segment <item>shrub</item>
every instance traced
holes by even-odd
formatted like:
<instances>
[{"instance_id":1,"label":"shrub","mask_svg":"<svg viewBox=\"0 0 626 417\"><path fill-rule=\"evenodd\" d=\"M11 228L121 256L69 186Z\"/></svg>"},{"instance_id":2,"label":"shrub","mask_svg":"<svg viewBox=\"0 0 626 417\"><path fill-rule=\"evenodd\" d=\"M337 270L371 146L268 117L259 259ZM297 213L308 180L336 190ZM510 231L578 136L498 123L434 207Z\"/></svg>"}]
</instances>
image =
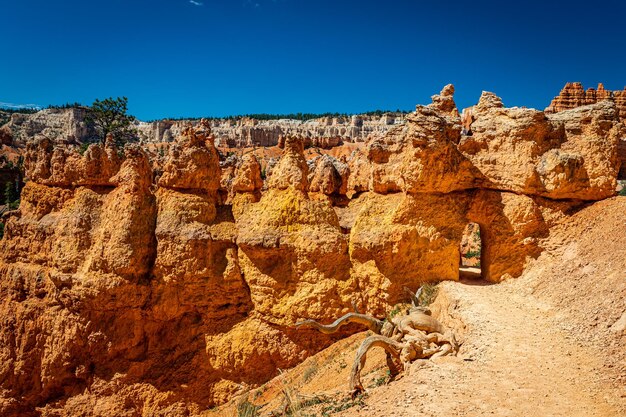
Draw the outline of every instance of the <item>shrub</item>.
<instances>
[{"instance_id":1,"label":"shrub","mask_svg":"<svg viewBox=\"0 0 626 417\"><path fill-rule=\"evenodd\" d=\"M255 417L259 416L259 407L254 405L248 401L247 397L246 399L239 403L237 407L237 417Z\"/></svg>"},{"instance_id":2,"label":"shrub","mask_svg":"<svg viewBox=\"0 0 626 417\"><path fill-rule=\"evenodd\" d=\"M438 291L437 284L424 284L422 287L422 292L418 301L420 306L427 306L431 304L435 299Z\"/></svg>"},{"instance_id":3,"label":"shrub","mask_svg":"<svg viewBox=\"0 0 626 417\"><path fill-rule=\"evenodd\" d=\"M78 150L81 156L85 154L86 151L90 145L90 143L86 142L81 144Z\"/></svg>"},{"instance_id":4,"label":"shrub","mask_svg":"<svg viewBox=\"0 0 626 417\"><path fill-rule=\"evenodd\" d=\"M306 382L310 381L315 374L316 374L318 370L318 365L315 361L304 371L303 376L303 381Z\"/></svg>"}]
</instances>

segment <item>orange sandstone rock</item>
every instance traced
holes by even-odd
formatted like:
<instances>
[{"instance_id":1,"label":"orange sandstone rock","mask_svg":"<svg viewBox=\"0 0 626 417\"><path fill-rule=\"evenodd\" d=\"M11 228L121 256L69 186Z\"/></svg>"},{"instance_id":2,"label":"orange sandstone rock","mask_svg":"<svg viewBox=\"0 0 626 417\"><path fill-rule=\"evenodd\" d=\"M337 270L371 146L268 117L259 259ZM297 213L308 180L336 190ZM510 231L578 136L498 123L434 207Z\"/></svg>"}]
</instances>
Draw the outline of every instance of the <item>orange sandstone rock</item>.
<instances>
[{"instance_id":1,"label":"orange sandstone rock","mask_svg":"<svg viewBox=\"0 0 626 417\"><path fill-rule=\"evenodd\" d=\"M302 138L287 136L284 141L284 152L279 162L272 170L271 177L270 175L268 187L282 190L291 187L301 191L308 190L308 166L303 154L304 146L304 142Z\"/></svg>"},{"instance_id":2,"label":"orange sandstone rock","mask_svg":"<svg viewBox=\"0 0 626 417\"><path fill-rule=\"evenodd\" d=\"M328 195L340 193L342 186L342 176L337 169L333 160L333 158L327 155L322 155L316 162L315 169L310 175L310 186L309 190L312 192L317 192ZM345 170L347 167L341 167Z\"/></svg>"},{"instance_id":3,"label":"orange sandstone rock","mask_svg":"<svg viewBox=\"0 0 626 417\"><path fill-rule=\"evenodd\" d=\"M597 89L592 88L584 89L583 84L577 81L572 83L567 83L558 95L554 98L549 106L545 110L546 113L556 113L565 110L573 109L577 107L594 104L603 100L614 100L619 111L622 117L626 117L626 88L622 91L619 90L615 91L606 90L603 84L599 83Z\"/></svg>"},{"instance_id":4,"label":"orange sandstone rock","mask_svg":"<svg viewBox=\"0 0 626 417\"><path fill-rule=\"evenodd\" d=\"M218 156L211 136L210 127L207 121L202 121L198 128L187 127L183 132L179 142L170 147L170 154L165 164L163 173L159 180L159 186L177 189L188 189L205 190L209 192L216 192L220 185L220 176Z\"/></svg>"},{"instance_id":5,"label":"orange sandstone rock","mask_svg":"<svg viewBox=\"0 0 626 417\"><path fill-rule=\"evenodd\" d=\"M481 187L560 199L599 200L615 194L615 179L619 165L617 158L617 139L624 127L617 117L614 102L604 101L594 105L548 116L537 110L521 108L504 108L500 99L489 93L483 93L480 102L473 110L472 135L463 137L458 148L481 174Z\"/></svg>"}]
</instances>

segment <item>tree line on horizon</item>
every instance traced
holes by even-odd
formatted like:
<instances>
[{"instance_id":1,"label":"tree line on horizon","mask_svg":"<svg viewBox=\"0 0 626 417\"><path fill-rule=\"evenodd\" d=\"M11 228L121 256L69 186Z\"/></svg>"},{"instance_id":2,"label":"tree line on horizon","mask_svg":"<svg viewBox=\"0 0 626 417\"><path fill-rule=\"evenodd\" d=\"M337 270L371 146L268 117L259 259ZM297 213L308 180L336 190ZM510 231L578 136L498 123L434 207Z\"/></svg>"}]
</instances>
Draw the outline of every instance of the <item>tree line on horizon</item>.
<instances>
[{"instance_id":1,"label":"tree line on horizon","mask_svg":"<svg viewBox=\"0 0 626 417\"><path fill-rule=\"evenodd\" d=\"M403 110L399 109L393 110L387 110L378 109L359 113L325 112L321 113L304 113L300 112L294 113L253 113L236 115L220 116L184 117L165 117L161 119L151 119L146 122L152 122L162 120L171 120L175 121L188 120L198 120L202 119L213 120L238 120L244 118L248 118L265 121L270 120L288 119L304 121L326 117L349 117L353 115L363 115L380 117L386 114L408 114L412 110ZM55 109L59 110L76 108L89 109L93 107L78 102L70 103L55 105L51 104L43 108L19 108L19 109L0 106L0 111L9 114L33 114L46 109ZM112 97L108 100L115 100Z\"/></svg>"},{"instance_id":2,"label":"tree line on horizon","mask_svg":"<svg viewBox=\"0 0 626 417\"><path fill-rule=\"evenodd\" d=\"M395 110L382 110L378 109L361 113L344 113L336 112L314 113L300 113L302 112L283 114L279 113L275 114L269 113L255 113L236 115L221 116L189 117L177 117L173 118L169 117L161 119L150 120L149 122L164 120L180 121L187 120L198 120L202 119L213 120L239 120L243 118L249 118L263 121L272 120L287 119L305 121L326 117L350 117L353 115L359 115L376 116L381 117L386 114L407 114L411 112L410 110L403 110L399 109Z\"/></svg>"}]
</instances>

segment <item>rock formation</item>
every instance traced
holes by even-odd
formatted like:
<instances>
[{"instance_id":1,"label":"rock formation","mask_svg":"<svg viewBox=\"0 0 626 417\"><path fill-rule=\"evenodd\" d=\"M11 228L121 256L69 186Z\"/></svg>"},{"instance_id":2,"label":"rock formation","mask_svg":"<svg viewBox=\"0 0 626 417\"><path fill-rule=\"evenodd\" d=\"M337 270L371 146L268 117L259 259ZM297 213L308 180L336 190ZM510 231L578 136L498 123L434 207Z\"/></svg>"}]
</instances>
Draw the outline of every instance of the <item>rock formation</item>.
<instances>
[{"instance_id":1,"label":"rock formation","mask_svg":"<svg viewBox=\"0 0 626 417\"><path fill-rule=\"evenodd\" d=\"M558 96L555 97L551 103L545 110L546 113L557 113L565 110L569 110L607 100L614 102L618 116L624 123L626 120L626 86L623 90L611 91L604 89L603 84L599 84L597 89L590 88L585 91L581 83L575 82L573 83L567 83ZM618 175L618 179L626 179L626 136L619 137L617 153L621 165L621 169Z\"/></svg>"},{"instance_id":2,"label":"rock formation","mask_svg":"<svg viewBox=\"0 0 626 417\"><path fill-rule=\"evenodd\" d=\"M379 116L358 115L351 117L324 117L307 121L289 120L281 120L263 121L247 118L242 118L235 121L224 121L216 120L211 124L216 137L218 146L234 148L261 146L273 146L278 145L280 136L297 136L303 138L305 146L314 146L327 149L339 145L344 142L364 142L375 136L381 136L394 126L404 122L404 114L396 113Z\"/></svg>"},{"instance_id":3,"label":"rock formation","mask_svg":"<svg viewBox=\"0 0 626 417\"><path fill-rule=\"evenodd\" d=\"M85 108L56 109L52 108L43 110L33 114L13 113L10 117L9 121L2 127L2 133L0 133L3 143L10 140L14 146L24 146L34 140L36 136L41 135L46 137L57 143L78 143L84 141L89 135L89 130L84 122Z\"/></svg>"},{"instance_id":4,"label":"rock formation","mask_svg":"<svg viewBox=\"0 0 626 417\"><path fill-rule=\"evenodd\" d=\"M567 83L558 96L554 98L549 106L545 110L546 113L554 113L590 104L594 104L603 100L614 100L622 118L626 118L626 86L623 90L611 91L605 89L603 84L599 83L597 89L592 88L584 89L582 83L577 82Z\"/></svg>"},{"instance_id":5,"label":"rock formation","mask_svg":"<svg viewBox=\"0 0 626 417\"><path fill-rule=\"evenodd\" d=\"M344 196L347 192L347 181L349 177L349 167L344 163L328 155L323 155L310 161L314 168L310 171L309 178L310 185L309 190L313 192L321 193L325 195L343 194Z\"/></svg>"},{"instance_id":6,"label":"rock formation","mask_svg":"<svg viewBox=\"0 0 626 417\"><path fill-rule=\"evenodd\" d=\"M459 144L459 149L483 175L482 182L484 187L546 197L554 199L573 199L596 200L614 195L618 165L616 160L618 143L623 131L614 102L607 101L551 115L532 109L520 108L504 108L502 104L493 94L485 93L473 110L472 134L463 138Z\"/></svg>"},{"instance_id":7,"label":"rock formation","mask_svg":"<svg viewBox=\"0 0 626 417\"><path fill-rule=\"evenodd\" d=\"M314 146L328 149L346 142L364 142L373 137L383 135L394 126L404 123L404 113L389 113L381 116L359 115L351 117L324 117L305 121L285 119L263 121L245 117L234 119L214 119L210 122L216 145L224 148L265 147L278 145L280 136L289 135L303 137L305 146ZM16 146L24 146L41 134L56 143L81 143L88 139L90 133L84 122L85 108L71 108L69 109L46 109L33 114L12 114L5 125L0 127L0 144L12 144ZM180 136L188 124L198 124L199 120L171 120L165 119L152 122L137 122L135 126L142 143L170 143ZM0 118L0 126L4 119Z\"/></svg>"},{"instance_id":8,"label":"rock formation","mask_svg":"<svg viewBox=\"0 0 626 417\"><path fill-rule=\"evenodd\" d=\"M262 173L262 168L256 156L252 153L248 153L241 158L238 162L236 169L233 174L232 185L228 183L230 192L233 215L237 220L249 203L255 203L259 201L261 195L260 191L263 186Z\"/></svg>"},{"instance_id":9,"label":"rock formation","mask_svg":"<svg viewBox=\"0 0 626 417\"><path fill-rule=\"evenodd\" d=\"M479 259L483 278L495 282L519 276L529 258L537 257L552 226L584 204L614 195L618 168L618 140L625 132L614 101L609 100L550 114L531 109L506 108L496 95L484 92L478 104L461 118L453 99L454 87L446 86L427 106L421 106L382 136L373 137L346 157L323 155L307 161L304 152L307 136L282 134L283 154L275 164L262 165L254 151L220 161L210 121L184 126L164 155L150 156L141 146L130 145L121 153L109 145L91 145L82 155L43 136L28 145L25 161L28 179L18 210L7 213L4 237L0 245L0 415L122 415L140 412L170 415L192 415L227 400L247 385L258 385L357 328L347 326L334 336L292 327L301 318L327 323L357 308L364 314L381 317L406 296L405 287L414 290L426 281L458 280L462 253L461 244L469 223L480 228L482 251ZM365 125L365 121L355 118L351 123Z\"/></svg>"},{"instance_id":10,"label":"rock formation","mask_svg":"<svg viewBox=\"0 0 626 417\"><path fill-rule=\"evenodd\" d=\"M482 246L480 230L480 225L476 223L468 223L463 233L460 250L461 258L461 265L465 267L476 267L480 268Z\"/></svg>"}]
</instances>

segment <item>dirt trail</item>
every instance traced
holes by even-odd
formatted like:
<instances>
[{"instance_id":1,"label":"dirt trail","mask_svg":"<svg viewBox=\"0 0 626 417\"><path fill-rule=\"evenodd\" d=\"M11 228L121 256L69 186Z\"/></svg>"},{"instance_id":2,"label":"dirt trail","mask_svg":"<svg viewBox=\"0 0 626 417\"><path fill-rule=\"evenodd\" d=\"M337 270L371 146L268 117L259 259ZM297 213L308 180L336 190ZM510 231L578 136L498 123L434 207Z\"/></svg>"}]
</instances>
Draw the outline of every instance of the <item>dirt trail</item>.
<instances>
[{"instance_id":1,"label":"dirt trail","mask_svg":"<svg viewBox=\"0 0 626 417\"><path fill-rule=\"evenodd\" d=\"M602 364L589 349L572 343L567 334L560 330L550 318L554 313L550 306L523 292L519 284L514 282L491 286L471 286L455 283L444 283L442 293L451 300L453 305L452 315L460 311L468 330L460 358L443 358L437 362L419 361L411 370L411 374L396 382L372 391L363 409L350 409L339 415L380 416L475 416L482 415L517 416L617 416L622 414L603 397L620 398L616 388L602 383L599 374Z\"/></svg>"}]
</instances>

